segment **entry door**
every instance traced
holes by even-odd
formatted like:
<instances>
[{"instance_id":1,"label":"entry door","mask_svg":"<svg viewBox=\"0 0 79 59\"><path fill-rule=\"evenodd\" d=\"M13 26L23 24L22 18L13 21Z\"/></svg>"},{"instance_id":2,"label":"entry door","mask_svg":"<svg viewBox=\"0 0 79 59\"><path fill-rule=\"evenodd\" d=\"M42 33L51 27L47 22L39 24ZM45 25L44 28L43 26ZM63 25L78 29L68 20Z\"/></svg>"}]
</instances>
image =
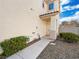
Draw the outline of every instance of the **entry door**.
<instances>
[{"instance_id":1,"label":"entry door","mask_svg":"<svg viewBox=\"0 0 79 59\"><path fill-rule=\"evenodd\" d=\"M46 35L47 35L51 34L49 33L50 27L50 22L47 22L46 25Z\"/></svg>"}]
</instances>

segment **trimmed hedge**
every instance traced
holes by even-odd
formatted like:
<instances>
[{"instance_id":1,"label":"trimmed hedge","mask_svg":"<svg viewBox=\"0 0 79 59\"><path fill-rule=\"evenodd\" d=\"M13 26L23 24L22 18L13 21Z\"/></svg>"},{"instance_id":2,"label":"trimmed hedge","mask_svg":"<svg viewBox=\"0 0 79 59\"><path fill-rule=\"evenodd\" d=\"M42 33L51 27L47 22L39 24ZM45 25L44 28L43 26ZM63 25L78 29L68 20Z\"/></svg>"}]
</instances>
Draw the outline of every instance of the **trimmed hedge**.
<instances>
[{"instance_id":1,"label":"trimmed hedge","mask_svg":"<svg viewBox=\"0 0 79 59\"><path fill-rule=\"evenodd\" d=\"M79 40L79 36L73 33L66 33L64 32L59 34L60 38L63 38L64 41L71 43L77 43Z\"/></svg>"},{"instance_id":2,"label":"trimmed hedge","mask_svg":"<svg viewBox=\"0 0 79 59\"><path fill-rule=\"evenodd\" d=\"M28 37L24 36L21 36L17 37L11 38L8 40L6 40L0 43L1 46L4 52L3 52L2 56L6 56L7 57L19 51L20 50L21 50L26 47L27 47L27 41L30 39Z\"/></svg>"}]
</instances>

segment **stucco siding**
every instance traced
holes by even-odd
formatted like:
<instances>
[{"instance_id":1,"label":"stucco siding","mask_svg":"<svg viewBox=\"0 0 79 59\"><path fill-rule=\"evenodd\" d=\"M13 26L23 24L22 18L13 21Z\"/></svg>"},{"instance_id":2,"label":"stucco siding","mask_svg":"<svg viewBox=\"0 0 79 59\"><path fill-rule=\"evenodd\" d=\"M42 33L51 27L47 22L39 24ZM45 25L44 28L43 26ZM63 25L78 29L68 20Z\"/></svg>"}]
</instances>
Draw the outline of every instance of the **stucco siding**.
<instances>
[{"instance_id":1,"label":"stucco siding","mask_svg":"<svg viewBox=\"0 0 79 59\"><path fill-rule=\"evenodd\" d=\"M41 37L45 35L46 35L46 34L48 30L48 28L54 30L57 34L58 27L59 25L60 24L56 23L56 19L58 22L59 18L59 14L58 14L55 16L51 16L51 23L49 24L47 24L45 20L44 22L43 20L39 18L39 15L43 14L48 13L47 11L48 7L46 4L44 7L44 9L42 5L43 5L42 2L43 4L43 0L0 0L0 41L4 41L2 40L10 38L12 37L21 36L30 36L30 41L31 41L36 38L37 38L37 34L39 33ZM54 7L55 12L56 11L60 11L57 9L59 9L58 7L57 0L56 1L56 2L53 3L55 3ZM52 28L49 28L50 27Z\"/></svg>"},{"instance_id":2,"label":"stucco siding","mask_svg":"<svg viewBox=\"0 0 79 59\"><path fill-rule=\"evenodd\" d=\"M24 35L26 36L27 35L31 37L31 40L35 38L37 35L38 32L41 36L44 36L46 33L46 27L45 22L42 21L39 17L39 16L42 11L43 13L42 9L41 5L42 7L41 1L43 0L0 0L1 1L0 4L1 2L0 9L0 13L1 11L0 16L0 41L4 41L2 40L17 36ZM35 34L32 34L32 32L35 32ZM38 29L35 28L38 27Z\"/></svg>"}]
</instances>

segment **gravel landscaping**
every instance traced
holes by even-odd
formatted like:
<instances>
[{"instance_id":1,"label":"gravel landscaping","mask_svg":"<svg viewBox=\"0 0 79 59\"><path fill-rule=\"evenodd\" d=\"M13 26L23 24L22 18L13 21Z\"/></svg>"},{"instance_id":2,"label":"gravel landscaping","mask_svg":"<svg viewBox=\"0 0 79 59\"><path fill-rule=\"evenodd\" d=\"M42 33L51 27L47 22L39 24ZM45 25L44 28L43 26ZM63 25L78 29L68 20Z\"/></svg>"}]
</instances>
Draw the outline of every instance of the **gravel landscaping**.
<instances>
[{"instance_id":1,"label":"gravel landscaping","mask_svg":"<svg viewBox=\"0 0 79 59\"><path fill-rule=\"evenodd\" d=\"M79 59L79 43L67 43L60 40L58 40L54 43L56 43L56 45L52 45L49 43L48 45L38 57L37 59Z\"/></svg>"}]
</instances>

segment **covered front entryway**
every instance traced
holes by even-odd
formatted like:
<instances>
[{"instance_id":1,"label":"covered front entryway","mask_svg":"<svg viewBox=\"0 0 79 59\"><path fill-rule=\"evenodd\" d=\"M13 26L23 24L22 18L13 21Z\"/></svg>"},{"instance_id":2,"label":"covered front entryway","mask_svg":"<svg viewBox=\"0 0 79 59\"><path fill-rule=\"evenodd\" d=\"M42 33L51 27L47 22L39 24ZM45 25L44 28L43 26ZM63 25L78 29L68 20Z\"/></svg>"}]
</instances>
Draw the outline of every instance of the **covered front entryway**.
<instances>
[{"instance_id":1,"label":"covered front entryway","mask_svg":"<svg viewBox=\"0 0 79 59\"><path fill-rule=\"evenodd\" d=\"M46 30L46 34L44 35L49 36L50 35L49 31L51 26L51 18L49 17L41 20L45 22Z\"/></svg>"},{"instance_id":2,"label":"covered front entryway","mask_svg":"<svg viewBox=\"0 0 79 59\"><path fill-rule=\"evenodd\" d=\"M59 17L58 11L54 11L56 12L52 12L40 15L40 17L42 20L43 21L47 22L46 23L46 35L49 36L50 39L56 39L58 30L58 21L57 21Z\"/></svg>"}]
</instances>

